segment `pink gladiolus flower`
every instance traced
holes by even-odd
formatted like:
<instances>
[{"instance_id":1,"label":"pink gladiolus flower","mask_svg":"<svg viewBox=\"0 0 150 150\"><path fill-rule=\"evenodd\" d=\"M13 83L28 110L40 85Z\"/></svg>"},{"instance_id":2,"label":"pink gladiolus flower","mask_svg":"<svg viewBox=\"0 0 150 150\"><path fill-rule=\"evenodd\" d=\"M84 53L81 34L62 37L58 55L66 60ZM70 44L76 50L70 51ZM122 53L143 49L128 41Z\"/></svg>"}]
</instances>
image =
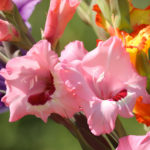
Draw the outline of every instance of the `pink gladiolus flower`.
<instances>
[{"instance_id":1,"label":"pink gladiolus flower","mask_svg":"<svg viewBox=\"0 0 150 150\"><path fill-rule=\"evenodd\" d=\"M54 112L59 114L64 117L71 117L74 113L79 111L79 107L73 99L72 94L68 92L64 82L61 79L61 74L62 69L58 63L58 59L57 54L51 50L51 46L46 40L42 40L33 46L26 55L21 57L17 57L11 60L7 63L6 68L1 70L0 73L5 79L6 87L7 87L6 94L1 100L10 108L10 122L15 121L26 115L31 114L41 118L42 120L46 122L49 115Z\"/></svg>"},{"instance_id":2,"label":"pink gladiolus flower","mask_svg":"<svg viewBox=\"0 0 150 150\"><path fill-rule=\"evenodd\" d=\"M17 31L14 26L7 21L1 20L0 18L0 41L17 41L19 39L19 35Z\"/></svg>"},{"instance_id":3,"label":"pink gladiolus flower","mask_svg":"<svg viewBox=\"0 0 150 150\"><path fill-rule=\"evenodd\" d=\"M8 11L12 10L13 6L12 0L1 0L0 3L0 11Z\"/></svg>"},{"instance_id":4,"label":"pink gladiolus flower","mask_svg":"<svg viewBox=\"0 0 150 150\"><path fill-rule=\"evenodd\" d=\"M146 79L138 75L132 66L130 62L129 54L128 54L123 46L122 42L117 37L113 37L108 40L104 42L100 42L97 48L83 56L83 52L81 55L81 49L76 48L76 52L68 54L66 49L66 54L60 57L68 57L62 60L63 67L67 70L63 72L61 76L65 80L69 83L70 88L74 89L78 103L84 112L87 117L89 126L93 134L98 135L105 133L110 133L114 129L115 125L115 121L118 114L124 117L133 117L132 111L137 97L142 96L145 98L147 95L145 88L146 86ZM65 61L63 60L71 58L73 60ZM82 56L79 60L78 58L80 57L76 55Z\"/></svg>"},{"instance_id":5,"label":"pink gladiolus flower","mask_svg":"<svg viewBox=\"0 0 150 150\"><path fill-rule=\"evenodd\" d=\"M53 44L61 37L63 33L68 22L70 21L74 14L78 5L79 5L79 1L77 0L51 0L46 22L45 26L44 35L43 35L47 40Z\"/></svg>"},{"instance_id":6,"label":"pink gladiolus flower","mask_svg":"<svg viewBox=\"0 0 150 150\"><path fill-rule=\"evenodd\" d=\"M149 132L144 136L139 136L131 135L124 137L120 138L119 140L119 144L116 150L126 150L124 149L131 150L149 150L150 148L150 132Z\"/></svg>"}]
</instances>

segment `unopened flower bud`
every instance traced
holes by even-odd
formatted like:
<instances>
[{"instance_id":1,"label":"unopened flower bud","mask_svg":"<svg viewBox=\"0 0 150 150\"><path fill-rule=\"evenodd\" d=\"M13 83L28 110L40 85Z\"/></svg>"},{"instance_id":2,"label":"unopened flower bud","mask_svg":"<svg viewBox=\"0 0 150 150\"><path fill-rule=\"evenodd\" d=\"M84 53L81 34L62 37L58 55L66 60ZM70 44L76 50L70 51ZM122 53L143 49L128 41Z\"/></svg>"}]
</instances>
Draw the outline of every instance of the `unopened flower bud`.
<instances>
[{"instance_id":1,"label":"unopened flower bud","mask_svg":"<svg viewBox=\"0 0 150 150\"><path fill-rule=\"evenodd\" d=\"M65 28L70 20L71 20L73 16L76 11L76 9L80 2L77 0L51 0L46 22L44 31L43 36L46 39L53 44L54 46L57 41L62 35L65 29Z\"/></svg>"},{"instance_id":2,"label":"unopened flower bud","mask_svg":"<svg viewBox=\"0 0 150 150\"><path fill-rule=\"evenodd\" d=\"M1 20L0 18L0 41L18 41L19 39L19 34L13 25L11 24L7 21Z\"/></svg>"},{"instance_id":3,"label":"unopened flower bud","mask_svg":"<svg viewBox=\"0 0 150 150\"><path fill-rule=\"evenodd\" d=\"M9 11L13 9L13 5L12 0L1 0L0 3L0 11Z\"/></svg>"}]
</instances>

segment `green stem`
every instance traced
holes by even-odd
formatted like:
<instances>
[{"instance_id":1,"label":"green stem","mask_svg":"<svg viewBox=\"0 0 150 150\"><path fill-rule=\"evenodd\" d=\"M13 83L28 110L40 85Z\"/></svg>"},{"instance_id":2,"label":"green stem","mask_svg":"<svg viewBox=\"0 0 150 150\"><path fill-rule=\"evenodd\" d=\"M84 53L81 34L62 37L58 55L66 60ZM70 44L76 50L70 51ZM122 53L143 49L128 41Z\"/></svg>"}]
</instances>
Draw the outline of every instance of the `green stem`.
<instances>
[{"instance_id":1,"label":"green stem","mask_svg":"<svg viewBox=\"0 0 150 150\"><path fill-rule=\"evenodd\" d=\"M115 150L115 146L113 141L112 143L112 140L108 134L104 135L103 135L109 144L109 145L111 148L111 150ZM114 139L114 138L113 137L113 139Z\"/></svg>"},{"instance_id":2,"label":"green stem","mask_svg":"<svg viewBox=\"0 0 150 150\"><path fill-rule=\"evenodd\" d=\"M78 113L74 115L75 121L74 120L76 127L79 131L82 136L93 149L94 150L109 150L111 149L111 145L110 144L107 140L104 135L96 136L92 134L88 126L86 117L81 113Z\"/></svg>"},{"instance_id":3,"label":"green stem","mask_svg":"<svg viewBox=\"0 0 150 150\"><path fill-rule=\"evenodd\" d=\"M1 93L5 94L7 92L3 90L0 90L0 94Z\"/></svg>"},{"instance_id":4,"label":"green stem","mask_svg":"<svg viewBox=\"0 0 150 150\"><path fill-rule=\"evenodd\" d=\"M7 63L9 60L9 58L5 56L5 55L0 52L0 60L1 60L5 63Z\"/></svg>"},{"instance_id":5,"label":"green stem","mask_svg":"<svg viewBox=\"0 0 150 150\"><path fill-rule=\"evenodd\" d=\"M79 113L80 114L76 114L73 119L66 119L56 114L52 114L51 116L51 120L52 119L56 122L63 125L71 132L74 137L76 137L80 144L83 150L109 150L113 149L111 144L110 142L108 143L106 139L103 135L99 136L96 136L91 133L88 127L86 117L83 115Z\"/></svg>"},{"instance_id":6,"label":"green stem","mask_svg":"<svg viewBox=\"0 0 150 150\"><path fill-rule=\"evenodd\" d=\"M30 49L35 42L35 41L29 31L26 25L22 19L22 17L21 17L19 12L16 6L14 6L13 10L10 12L3 12L3 16L11 23L14 25L19 32L20 38L20 40L15 42L11 42L14 44L18 47L26 50Z\"/></svg>"},{"instance_id":7,"label":"green stem","mask_svg":"<svg viewBox=\"0 0 150 150\"><path fill-rule=\"evenodd\" d=\"M71 128L71 132L73 136L74 135L78 140L83 150L93 150L93 149L87 142L83 137L79 130L78 129L72 121L68 119L64 119L66 120L66 124L67 122ZM69 127L68 129L70 130Z\"/></svg>"},{"instance_id":8,"label":"green stem","mask_svg":"<svg viewBox=\"0 0 150 150\"><path fill-rule=\"evenodd\" d=\"M114 134L115 132L119 139L120 138L124 136L127 136L127 134L119 118L117 116L116 123L114 132Z\"/></svg>"}]
</instances>

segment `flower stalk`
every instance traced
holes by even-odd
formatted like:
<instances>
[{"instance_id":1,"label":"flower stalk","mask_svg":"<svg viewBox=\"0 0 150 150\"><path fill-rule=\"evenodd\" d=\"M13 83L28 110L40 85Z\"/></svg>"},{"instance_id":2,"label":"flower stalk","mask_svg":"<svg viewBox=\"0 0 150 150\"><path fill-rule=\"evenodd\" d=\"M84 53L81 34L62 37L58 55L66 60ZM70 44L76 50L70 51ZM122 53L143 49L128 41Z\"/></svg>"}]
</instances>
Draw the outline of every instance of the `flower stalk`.
<instances>
[{"instance_id":1,"label":"flower stalk","mask_svg":"<svg viewBox=\"0 0 150 150\"><path fill-rule=\"evenodd\" d=\"M21 17L19 12L16 6L14 4L14 6L11 12L3 12L3 16L11 23L14 25L19 32L20 36L20 40L17 42L12 42L12 43L20 48L27 50L29 50L35 42L27 27L22 19L22 17Z\"/></svg>"}]
</instances>

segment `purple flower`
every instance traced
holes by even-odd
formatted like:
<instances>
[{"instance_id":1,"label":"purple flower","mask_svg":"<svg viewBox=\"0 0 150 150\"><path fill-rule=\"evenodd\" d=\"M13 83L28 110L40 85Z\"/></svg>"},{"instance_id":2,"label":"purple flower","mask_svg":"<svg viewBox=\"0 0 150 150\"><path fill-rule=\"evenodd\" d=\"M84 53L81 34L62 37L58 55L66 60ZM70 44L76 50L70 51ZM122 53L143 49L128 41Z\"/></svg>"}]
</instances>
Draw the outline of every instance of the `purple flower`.
<instances>
[{"instance_id":1,"label":"purple flower","mask_svg":"<svg viewBox=\"0 0 150 150\"><path fill-rule=\"evenodd\" d=\"M13 1L16 5L17 6L20 13L24 21L29 28L30 28L30 24L29 24L28 20L30 17L35 7L41 0L13 0Z\"/></svg>"},{"instance_id":2,"label":"purple flower","mask_svg":"<svg viewBox=\"0 0 150 150\"><path fill-rule=\"evenodd\" d=\"M5 92L6 88L6 87L4 83L4 79L0 74L0 90L4 90ZM0 64L0 69L4 68L5 66L1 61Z\"/></svg>"},{"instance_id":3,"label":"purple flower","mask_svg":"<svg viewBox=\"0 0 150 150\"><path fill-rule=\"evenodd\" d=\"M1 102L1 98L5 95L3 94L5 93L1 92L6 90L5 82L4 84L4 79L1 75L0 77L0 113L2 113L8 110L8 107L5 106L3 102ZM0 69L5 67L5 65L0 62Z\"/></svg>"}]
</instances>

